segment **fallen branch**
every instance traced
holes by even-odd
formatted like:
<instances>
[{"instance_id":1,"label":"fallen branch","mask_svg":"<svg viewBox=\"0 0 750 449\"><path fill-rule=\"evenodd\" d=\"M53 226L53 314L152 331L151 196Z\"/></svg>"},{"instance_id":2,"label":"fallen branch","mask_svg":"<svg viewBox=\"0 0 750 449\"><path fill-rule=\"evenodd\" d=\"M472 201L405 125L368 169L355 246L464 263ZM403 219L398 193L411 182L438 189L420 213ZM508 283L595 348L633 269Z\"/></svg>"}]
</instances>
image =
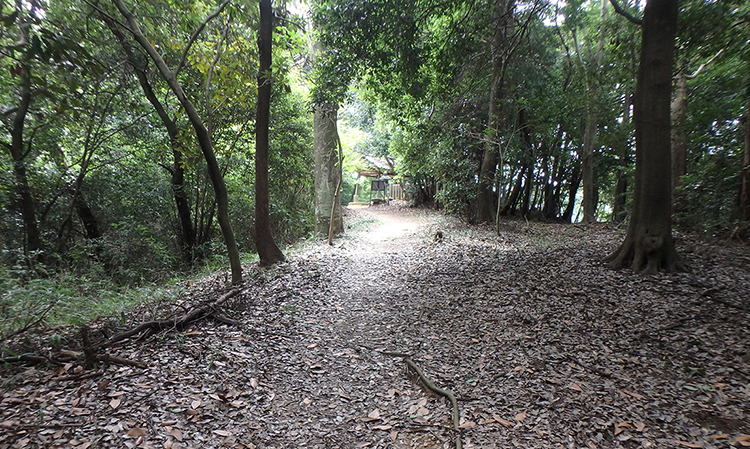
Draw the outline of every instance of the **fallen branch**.
<instances>
[{"instance_id":1,"label":"fallen branch","mask_svg":"<svg viewBox=\"0 0 750 449\"><path fill-rule=\"evenodd\" d=\"M415 363L415 362L408 357L402 357L407 366L417 374L424 385L433 392L448 399L452 406L453 429L456 431L455 442L456 449L462 449L462 445L460 423L460 413L455 395L451 391L443 389L437 386L432 380L427 377Z\"/></svg>"},{"instance_id":2,"label":"fallen branch","mask_svg":"<svg viewBox=\"0 0 750 449\"><path fill-rule=\"evenodd\" d=\"M242 291L238 288L234 288L212 303L193 309L180 317L176 318L150 321L142 324L132 329L114 336L102 344L101 347L107 347L126 339L139 335L139 340L143 340L152 336L164 330L171 329L184 329L188 324L211 315L215 308L221 305L229 299L238 295Z\"/></svg>"}]
</instances>

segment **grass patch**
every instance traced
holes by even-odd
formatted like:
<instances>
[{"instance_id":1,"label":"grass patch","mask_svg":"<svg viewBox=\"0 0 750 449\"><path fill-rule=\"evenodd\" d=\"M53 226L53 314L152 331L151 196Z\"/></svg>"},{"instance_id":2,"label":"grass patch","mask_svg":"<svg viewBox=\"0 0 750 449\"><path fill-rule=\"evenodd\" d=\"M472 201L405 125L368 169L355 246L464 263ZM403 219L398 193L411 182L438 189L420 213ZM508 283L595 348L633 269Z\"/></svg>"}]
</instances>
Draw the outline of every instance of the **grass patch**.
<instances>
[{"instance_id":1,"label":"grass patch","mask_svg":"<svg viewBox=\"0 0 750 449\"><path fill-rule=\"evenodd\" d=\"M172 282L162 286L148 285L133 288L118 286L111 281L102 279L93 279L67 273L60 274L46 278L24 281L11 277L7 270L0 270L0 341L22 328L32 325L57 326L83 325L103 316L122 316L135 306L145 303L175 298L181 290L177 282Z\"/></svg>"}]
</instances>

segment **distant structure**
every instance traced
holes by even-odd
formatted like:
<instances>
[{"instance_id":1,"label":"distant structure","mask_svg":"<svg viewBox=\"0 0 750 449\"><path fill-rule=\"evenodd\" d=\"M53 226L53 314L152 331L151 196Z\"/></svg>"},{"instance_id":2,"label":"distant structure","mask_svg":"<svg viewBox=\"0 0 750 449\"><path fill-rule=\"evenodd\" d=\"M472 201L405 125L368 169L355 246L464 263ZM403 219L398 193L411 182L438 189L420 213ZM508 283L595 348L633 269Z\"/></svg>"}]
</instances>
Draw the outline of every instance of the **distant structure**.
<instances>
[{"instance_id":1,"label":"distant structure","mask_svg":"<svg viewBox=\"0 0 750 449\"><path fill-rule=\"evenodd\" d=\"M405 197L403 189L400 183L393 183L391 182L396 175L396 164L394 159L390 157L376 157L363 155L358 164L357 172L358 180L355 188L356 200L353 198L354 203L359 201L363 194L359 187L360 180L370 186L370 195L371 199L389 201L390 199L399 200L403 200Z\"/></svg>"}]
</instances>

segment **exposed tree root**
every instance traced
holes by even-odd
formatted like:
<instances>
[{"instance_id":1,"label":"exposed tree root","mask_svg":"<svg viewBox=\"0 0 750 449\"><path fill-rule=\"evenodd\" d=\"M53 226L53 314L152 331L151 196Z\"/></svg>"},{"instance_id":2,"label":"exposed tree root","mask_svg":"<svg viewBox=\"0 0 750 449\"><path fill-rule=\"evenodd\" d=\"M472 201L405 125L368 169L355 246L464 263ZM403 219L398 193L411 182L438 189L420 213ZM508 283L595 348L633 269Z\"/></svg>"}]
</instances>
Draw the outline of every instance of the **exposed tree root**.
<instances>
[{"instance_id":1,"label":"exposed tree root","mask_svg":"<svg viewBox=\"0 0 750 449\"><path fill-rule=\"evenodd\" d=\"M666 238L644 234L639 238L633 237L629 233L619 248L604 259L609 267L615 269L628 268L637 273L654 274L660 271L672 272L677 271L686 271L686 267L679 259L671 235Z\"/></svg>"},{"instance_id":2,"label":"exposed tree root","mask_svg":"<svg viewBox=\"0 0 750 449\"><path fill-rule=\"evenodd\" d=\"M455 395L451 391L440 388L430 379L424 374L411 358L407 357L402 357L407 366L418 375L423 384L430 390L435 393L448 399L452 406L453 429L456 433L455 440L456 449L462 449L462 444L460 424L460 413ZM402 356L401 354L396 356Z\"/></svg>"}]
</instances>

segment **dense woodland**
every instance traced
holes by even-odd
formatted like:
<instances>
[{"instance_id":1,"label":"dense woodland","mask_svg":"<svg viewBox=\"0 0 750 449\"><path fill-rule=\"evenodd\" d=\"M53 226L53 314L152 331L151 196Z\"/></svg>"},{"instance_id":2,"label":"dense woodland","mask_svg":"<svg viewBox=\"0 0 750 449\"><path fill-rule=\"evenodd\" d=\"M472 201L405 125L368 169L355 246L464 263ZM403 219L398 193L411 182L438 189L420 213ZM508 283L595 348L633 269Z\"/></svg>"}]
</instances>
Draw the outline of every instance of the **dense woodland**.
<instances>
[{"instance_id":1,"label":"dense woodland","mask_svg":"<svg viewBox=\"0 0 750 449\"><path fill-rule=\"evenodd\" d=\"M563 222L661 223L648 242L613 254L614 264L639 269L680 269L671 240L672 227L711 238L746 240L750 215L750 5L742 0L625 1L471 0L314 1L308 4L189 1L2 1L0 12L0 115L2 122L0 174L0 282L3 334L26 324L47 311L50 304L88 298L93 291L119 305L133 299L140 287L160 285L200 269L231 265L231 281L241 279L241 263L271 264L284 258L278 247L329 231L328 215L338 215L330 229L342 230L340 204L350 201L356 179L350 175L360 155L393 157L412 204L436 206L471 223L518 219ZM639 144L658 148L660 159L647 159L641 176L636 169ZM639 197L660 196L658 208L639 206ZM672 248L652 261L653 253L662 246Z\"/></svg>"}]
</instances>

